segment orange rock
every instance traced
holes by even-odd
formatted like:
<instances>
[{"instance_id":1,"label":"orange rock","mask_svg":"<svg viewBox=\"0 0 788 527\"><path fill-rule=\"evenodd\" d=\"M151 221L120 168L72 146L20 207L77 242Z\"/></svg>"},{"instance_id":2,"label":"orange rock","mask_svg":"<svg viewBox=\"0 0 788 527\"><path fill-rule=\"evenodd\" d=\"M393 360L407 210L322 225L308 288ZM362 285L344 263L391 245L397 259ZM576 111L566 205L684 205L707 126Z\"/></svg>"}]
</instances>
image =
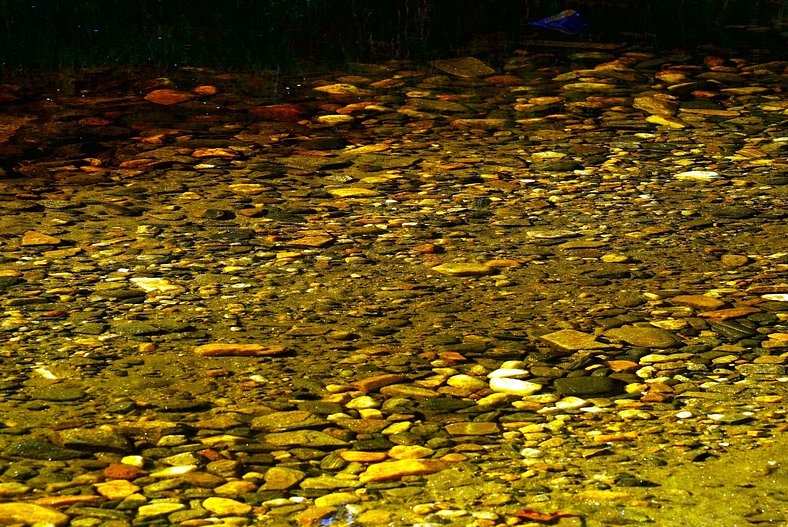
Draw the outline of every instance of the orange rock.
<instances>
[{"instance_id":1,"label":"orange rock","mask_svg":"<svg viewBox=\"0 0 788 527\"><path fill-rule=\"evenodd\" d=\"M203 96L214 95L219 92L215 86L207 85L197 87L192 90L195 94Z\"/></svg>"},{"instance_id":2,"label":"orange rock","mask_svg":"<svg viewBox=\"0 0 788 527\"><path fill-rule=\"evenodd\" d=\"M398 374L383 374L358 380L348 385L350 388L367 393L389 385L403 382L406 378L402 375Z\"/></svg>"},{"instance_id":3,"label":"orange rock","mask_svg":"<svg viewBox=\"0 0 788 527\"><path fill-rule=\"evenodd\" d=\"M61 239L34 231L30 230L24 233L21 243L22 246L29 246L52 245L59 245L62 241Z\"/></svg>"},{"instance_id":4,"label":"orange rock","mask_svg":"<svg viewBox=\"0 0 788 527\"><path fill-rule=\"evenodd\" d=\"M371 463L376 463L387 459L388 455L384 452L369 452L363 451L347 450L339 454L340 457L346 461L350 462Z\"/></svg>"},{"instance_id":5,"label":"orange rock","mask_svg":"<svg viewBox=\"0 0 788 527\"><path fill-rule=\"evenodd\" d=\"M105 468L103 472L104 476L109 480L132 480L140 476L147 474L147 471L134 466L122 463L112 463Z\"/></svg>"},{"instance_id":6,"label":"orange rock","mask_svg":"<svg viewBox=\"0 0 788 527\"><path fill-rule=\"evenodd\" d=\"M701 312L698 316L716 321L721 321L733 318L739 318L761 311L760 309L749 306L740 307L725 309Z\"/></svg>"},{"instance_id":7,"label":"orange rock","mask_svg":"<svg viewBox=\"0 0 788 527\"><path fill-rule=\"evenodd\" d=\"M636 362L624 360L612 360L605 363L612 371L617 372L621 372L637 370L641 366Z\"/></svg>"},{"instance_id":8,"label":"orange rock","mask_svg":"<svg viewBox=\"0 0 788 527\"><path fill-rule=\"evenodd\" d=\"M438 472L447 468L446 463L437 460L423 459L405 459L401 460L380 463L370 466L359 477L362 482L397 480L405 476L412 475L432 474Z\"/></svg>"},{"instance_id":9,"label":"orange rock","mask_svg":"<svg viewBox=\"0 0 788 527\"><path fill-rule=\"evenodd\" d=\"M245 344L227 343L211 343L195 347L194 351L197 355L204 356L266 356L284 353L286 349L284 346L278 345Z\"/></svg>"},{"instance_id":10,"label":"orange rock","mask_svg":"<svg viewBox=\"0 0 788 527\"><path fill-rule=\"evenodd\" d=\"M237 153L232 150L224 148L203 148L201 149L195 149L191 154L192 157L200 158L213 157L224 158L229 159L233 159L237 157Z\"/></svg>"},{"instance_id":11,"label":"orange rock","mask_svg":"<svg viewBox=\"0 0 788 527\"><path fill-rule=\"evenodd\" d=\"M670 299L671 303L679 305L683 305L708 310L715 310L725 305L725 302L713 297L705 295L678 295Z\"/></svg>"},{"instance_id":12,"label":"orange rock","mask_svg":"<svg viewBox=\"0 0 788 527\"><path fill-rule=\"evenodd\" d=\"M145 99L156 104L167 105L174 105L193 99L194 95L190 93L171 89L158 89L146 94Z\"/></svg>"},{"instance_id":13,"label":"orange rock","mask_svg":"<svg viewBox=\"0 0 788 527\"><path fill-rule=\"evenodd\" d=\"M308 114L307 109L303 104L285 103L280 104L254 107L249 111L258 118L266 120L289 122L295 122L305 118Z\"/></svg>"}]
</instances>

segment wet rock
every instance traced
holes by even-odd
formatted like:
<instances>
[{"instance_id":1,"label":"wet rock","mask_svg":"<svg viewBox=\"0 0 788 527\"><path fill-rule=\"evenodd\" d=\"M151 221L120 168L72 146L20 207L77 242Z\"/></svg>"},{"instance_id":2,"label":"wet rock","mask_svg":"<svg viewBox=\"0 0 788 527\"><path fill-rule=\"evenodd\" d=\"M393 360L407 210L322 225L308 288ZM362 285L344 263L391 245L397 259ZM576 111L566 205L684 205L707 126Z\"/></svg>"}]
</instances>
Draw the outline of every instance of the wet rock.
<instances>
[{"instance_id":1,"label":"wet rock","mask_svg":"<svg viewBox=\"0 0 788 527\"><path fill-rule=\"evenodd\" d=\"M300 470L284 467L273 467L266 471L264 476L265 482L261 490L286 490L294 487L306 477L306 473Z\"/></svg>"},{"instance_id":2,"label":"wet rock","mask_svg":"<svg viewBox=\"0 0 788 527\"><path fill-rule=\"evenodd\" d=\"M30 438L15 444L6 450L6 454L10 456L31 459L50 460L67 460L82 457L85 453L78 450L63 448L42 439Z\"/></svg>"},{"instance_id":3,"label":"wet rock","mask_svg":"<svg viewBox=\"0 0 788 527\"><path fill-rule=\"evenodd\" d=\"M251 423L251 428L255 430L261 430L269 432L275 432L299 429L311 428L327 424L326 420L315 415L307 411L297 410L295 411L275 412L254 418Z\"/></svg>"},{"instance_id":4,"label":"wet rock","mask_svg":"<svg viewBox=\"0 0 788 527\"><path fill-rule=\"evenodd\" d=\"M370 465L359 477L362 483L394 480L398 480L405 476L413 475L432 474L448 468L447 464L438 460L416 459L407 459L403 460L391 461Z\"/></svg>"},{"instance_id":5,"label":"wet rock","mask_svg":"<svg viewBox=\"0 0 788 527\"><path fill-rule=\"evenodd\" d=\"M542 335L539 339L561 351L569 352L590 349L606 349L611 345L596 341L594 335L570 329L566 329Z\"/></svg>"},{"instance_id":6,"label":"wet rock","mask_svg":"<svg viewBox=\"0 0 788 527\"><path fill-rule=\"evenodd\" d=\"M227 498L217 497L211 497L206 499L202 502L202 506L207 510L219 517L226 516L242 516L249 513L252 509L252 506L246 503Z\"/></svg>"},{"instance_id":7,"label":"wet rock","mask_svg":"<svg viewBox=\"0 0 788 527\"><path fill-rule=\"evenodd\" d=\"M604 335L609 338L622 341L635 346L660 349L673 347L679 345L679 340L666 330L654 327L630 326L624 326L605 331Z\"/></svg>"},{"instance_id":8,"label":"wet rock","mask_svg":"<svg viewBox=\"0 0 788 527\"><path fill-rule=\"evenodd\" d=\"M30 230L25 232L21 240L20 244L27 247L36 246L43 246L60 245L63 241L59 238L38 232Z\"/></svg>"},{"instance_id":9,"label":"wet rock","mask_svg":"<svg viewBox=\"0 0 788 527\"><path fill-rule=\"evenodd\" d=\"M263 356L278 355L283 353L287 350L284 346L278 345L246 344L222 343L211 343L198 346L193 350L197 355L209 357L222 356Z\"/></svg>"},{"instance_id":10,"label":"wet rock","mask_svg":"<svg viewBox=\"0 0 788 527\"><path fill-rule=\"evenodd\" d=\"M31 390L29 394L31 398L39 400L57 402L65 402L81 400L87 395L82 388L71 386L64 384L54 384L54 385L42 388Z\"/></svg>"},{"instance_id":11,"label":"wet rock","mask_svg":"<svg viewBox=\"0 0 788 527\"><path fill-rule=\"evenodd\" d=\"M57 442L62 446L69 449L87 450L97 452L105 451L114 452L126 452L131 450L132 446L127 438L110 429L94 429L74 428L61 431L56 434Z\"/></svg>"},{"instance_id":12,"label":"wet rock","mask_svg":"<svg viewBox=\"0 0 788 527\"><path fill-rule=\"evenodd\" d=\"M446 426L445 429L451 436L462 436L466 435L470 436L483 435L491 435L496 434L501 431L497 424L493 422L470 422L466 423L453 423Z\"/></svg>"},{"instance_id":13,"label":"wet rock","mask_svg":"<svg viewBox=\"0 0 788 527\"><path fill-rule=\"evenodd\" d=\"M52 525L57 527L67 525L70 520L69 516L54 509L30 503L18 502L10 502L8 503L0 503L0 523L4 524L21 525Z\"/></svg>"},{"instance_id":14,"label":"wet rock","mask_svg":"<svg viewBox=\"0 0 788 527\"><path fill-rule=\"evenodd\" d=\"M621 394L625 383L609 377L599 376L579 376L577 377L568 377L556 379L553 384L555 388L561 395L581 397L588 396L611 396Z\"/></svg>"},{"instance_id":15,"label":"wet rock","mask_svg":"<svg viewBox=\"0 0 788 527\"><path fill-rule=\"evenodd\" d=\"M315 448L332 447L342 446L347 444L345 441L338 439L323 432L314 430L297 430L288 432L270 433L263 436L265 442L278 447L291 447L295 446Z\"/></svg>"},{"instance_id":16,"label":"wet rock","mask_svg":"<svg viewBox=\"0 0 788 527\"><path fill-rule=\"evenodd\" d=\"M490 75L496 72L490 67L479 59L472 57L462 57L460 58L448 59L433 61L432 64L435 68L455 76L469 78Z\"/></svg>"}]
</instances>

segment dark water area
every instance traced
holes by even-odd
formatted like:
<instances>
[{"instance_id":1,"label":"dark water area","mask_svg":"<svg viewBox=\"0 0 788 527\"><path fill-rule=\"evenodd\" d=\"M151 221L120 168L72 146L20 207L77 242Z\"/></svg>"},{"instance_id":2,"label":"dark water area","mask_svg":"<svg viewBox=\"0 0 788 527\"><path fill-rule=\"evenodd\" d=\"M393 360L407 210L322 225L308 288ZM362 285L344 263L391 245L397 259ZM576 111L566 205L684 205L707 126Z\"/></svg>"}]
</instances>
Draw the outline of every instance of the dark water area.
<instances>
[{"instance_id":1,"label":"dark water area","mask_svg":"<svg viewBox=\"0 0 788 527\"><path fill-rule=\"evenodd\" d=\"M656 49L705 45L745 50L773 56L784 52L785 30L783 0L744 1L682 0L594 0L561 2L552 0L400 0L385 2L318 0L277 1L225 0L163 0L33 1L5 0L0 3L0 67L6 71L35 68L52 69L101 65L206 66L240 69L285 68L305 63L335 63L400 59L426 60L462 54L480 47L503 51L546 36L573 41L622 41ZM549 16L567 8L578 11L589 26L581 35L564 35L527 25L529 21Z\"/></svg>"}]
</instances>

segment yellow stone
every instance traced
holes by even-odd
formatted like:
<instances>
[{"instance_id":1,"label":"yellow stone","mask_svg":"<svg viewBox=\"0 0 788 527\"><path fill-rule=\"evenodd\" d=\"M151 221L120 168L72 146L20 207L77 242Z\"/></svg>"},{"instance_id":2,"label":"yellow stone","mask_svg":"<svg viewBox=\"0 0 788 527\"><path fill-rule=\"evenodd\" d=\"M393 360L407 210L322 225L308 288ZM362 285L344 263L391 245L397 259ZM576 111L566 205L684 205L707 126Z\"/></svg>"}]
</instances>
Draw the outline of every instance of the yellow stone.
<instances>
[{"instance_id":1,"label":"yellow stone","mask_svg":"<svg viewBox=\"0 0 788 527\"><path fill-rule=\"evenodd\" d=\"M343 187L337 188L327 189L327 192L333 196L341 198L353 198L372 197L380 195L380 192L370 189L362 187Z\"/></svg>"},{"instance_id":2,"label":"yellow stone","mask_svg":"<svg viewBox=\"0 0 788 527\"><path fill-rule=\"evenodd\" d=\"M364 472L360 474L359 478L362 483L393 480L397 480L408 475L419 475L436 473L447 468L446 464L440 461L425 459L407 459L381 463L369 466Z\"/></svg>"},{"instance_id":3,"label":"yellow stone","mask_svg":"<svg viewBox=\"0 0 788 527\"><path fill-rule=\"evenodd\" d=\"M666 116L655 115L651 115L646 118L646 121L650 123L668 127L672 128L681 129L686 127L687 123L677 118Z\"/></svg>"},{"instance_id":4,"label":"yellow stone","mask_svg":"<svg viewBox=\"0 0 788 527\"><path fill-rule=\"evenodd\" d=\"M210 497L202 502L203 507L207 510L218 516L238 516L248 514L252 509L251 505L231 499L219 497Z\"/></svg>"},{"instance_id":5,"label":"yellow stone","mask_svg":"<svg viewBox=\"0 0 788 527\"><path fill-rule=\"evenodd\" d=\"M126 480L112 480L93 484L99 494L111 500L122 499L138 491L140 487Z\"/></svg>"},{"instance_id":6,"label":"yellow stone","mask_svg":"<svg viewBox=\"0 0 788 527\"><path fill-rule=\"evenodd\" d=\"M0 503L0 524L31 525L50 525L58 527L67 525L69 521L69 516L54 509L30 503L14 502Z\"/></svg>"},{"instance_id":7,"label":"yellow stone","mask_svg":"<svg viewBox=\"0 0 788 527\"><path fill-rule=\"evenodd\" d=\"M53 245L59 245L62 241L61 239L45 234L30 230L29 230L24 233L21 242L21 246L30 246Z\"/></svg>"},{"instance_id":8,"label":"yellow stone","mask_svg":"<svg viewBox=\"0 0 788 527\"><path fill-rule=\"evenodd\" d=\"M459 262L455 263L446 263L431 268L431 270L442 274L454 276L473 276L488 275L493 273L494 269L485 264L469 262Z\"/></svg>"}]
</instances>

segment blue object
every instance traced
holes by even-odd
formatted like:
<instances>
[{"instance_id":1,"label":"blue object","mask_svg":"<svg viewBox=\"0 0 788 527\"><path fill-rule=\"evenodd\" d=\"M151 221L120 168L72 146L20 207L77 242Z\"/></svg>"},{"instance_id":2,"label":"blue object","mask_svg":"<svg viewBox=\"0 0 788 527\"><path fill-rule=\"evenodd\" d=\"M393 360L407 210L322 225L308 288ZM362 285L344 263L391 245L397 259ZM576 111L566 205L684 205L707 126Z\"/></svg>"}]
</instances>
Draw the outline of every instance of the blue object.
<instances>
[{"instance_id":1,"label":"blue object","mask_svg":"<svg viewBox=\"0 0 788 527\"><path fill-rule=\"evenodd\" d=\"M556 30L568 34L579 34L587 25L576 11L572 10L564 10L557 14L549 17L534 21L528 21L529 25L533 25L539 27Z\"/></svg>"}]
</instances>

